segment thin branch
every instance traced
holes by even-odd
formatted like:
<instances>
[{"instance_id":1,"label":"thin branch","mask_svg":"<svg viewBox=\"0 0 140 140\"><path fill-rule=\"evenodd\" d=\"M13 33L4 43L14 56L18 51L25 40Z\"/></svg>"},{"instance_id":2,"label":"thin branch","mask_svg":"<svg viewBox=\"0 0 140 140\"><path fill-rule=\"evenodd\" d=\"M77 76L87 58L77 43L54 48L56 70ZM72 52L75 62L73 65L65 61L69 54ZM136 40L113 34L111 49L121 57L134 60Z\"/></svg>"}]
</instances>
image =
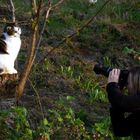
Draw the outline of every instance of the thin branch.
<instances>
[{"instance_id":1,"label":"thin branch","mask_svg":"<svg viewBox=\"0 0 140 140\"><path fill-rule=\"evenodd\" d=\"M33 16L35 14L37 14L37 7L36 0L31 0L31 4Z\"/></svg>"},{"instance_id":2,"label":"thin branch","mask_svg":"<svg viewBox=\"0 0 140 140\"><path fill-rule=\"evenodd\" d=\"M52 9L54 9L64 2L64 0L60 0L59 2L52 6Z\"/></svg>"},{"instance_id":3,"label":"thin branch","mask_svg":"<svg viewBox=\"0 0 140 140\"><path fill-rule=\"evenodd\" d=\"M105 2L100 9L96 12L94 16L90 18L87 22L76 31L70 35L69 35L62 39L62 41L60 41L58 45L54 48L49 51L46 55L48 56L49 55L59 47L61 46L59 45L61 45L65 42L66 42L67 39L70 39L76 35L79 34L80 30L81 31L89 25L94 21L96 17L104 8L111 0L109 0ZM46 56L42 58L39 62L42 62L45 58Z\"/></svg>"},{"instance_id":4,"label":"thin branch","mask_svg":"<svg viewBox=\"0 0 140 140\"><path fill-rule=\"evenodd\" d=\"M44 113L43 110L42 105L39 94L32 82L28 77L28 81L30 82L30 84L32 87L34 91L37 96L37 100L39 105L42 116L42 119L46 118L44 117Z\"/></svg>"},{"instance_id":5,"label":"thin branch","mask_svg":"<svg viewBox=\"0 0 140 140\"><path fill-rule=\"evenodd\" d=\"M41 8L40 10L41 5L40 7L41 3L42 5L42 1L40 1L38 8L38 12L37 10L38 14L37 12L38 17L33 20L35 21L31 24L33 24L32 27L33 28L32 41L31 47L30 47L28 56L26 60L26 63L25 63L23 71L21 73L20 77L19 82L16 88L16 98L18 103L20 97L22 96L25 85L29 74L32 66L32 62L34 55L36 43L36 41L38 29L39 17Z\"/></svg>"},{"instance_id":6,"label":"thin branch","mask_svg":"<svg viewBox=\"0 0 140 140\"><path fill-rule=\"evenodd\" d=\"M105 2L100 9L96 12L94 16L89 19L86 23L75 32L72 34L68 36L67 37L65 40L68 38L71 38L78 34L79 34L79 32L83 30L85 28L91 23L93 22L95 18L103 9L111 0L109 0Z\"/></svg>"},{"instance_id":7,"label":"thin branch","mask_svg":"<svg viewBox=\"0 0 140 140\"><path fill-rule=\"evenodd\" d=\"M31 24L32 20L31 22L31 19L28 20L24 21L26 20L20 21L18 21L18 24L21 25L27 25ZM13 23L13 21L5 20L0 20L0 24L8 24Z\"/></svg>"},{"instance_id":8,"label":"thin branch","mask_svg":"<svg viewBox=\"0 0 140 140\"><path fill-rule=\"evenodd\" d=\"M38 30L38 26L36 25L33 32L32 39L32 43L31 48L29 52L30 52L28 56L29 56L26 60L26 61L23 71L21 73L20 77L19 82L16 88L16 97L18 103L20 97L22 96L25 85L30 71L32 66L31 63L32 63L32 59L34 55L34 52L36 43L36 39Z\"/></svg>"},{"instance_id":9,"label":"thin branch","mask_svg":"<svg viewBox=\"0 0 140 140\"><path fill-rule=\"evenodd\" d=\"M8 0L7 2L8 4L10 12L11 10L11 14L12 16L11 15L12 22L15 22L16 21L15 14L15 8L12 0Z\"/></svg>"},{"instance_id":10,"label":"thin branch","mask_svg":"<svg viewBox=\"0 0 140 140\"><path fill-rule=\"evenodd\" d=\"M40 36L38 42L36 42L37 38L38 29L40 14L42 2L42 0L40 0L40 1L37 12L37 17L35 17L35 26L33 22L33 25L34 27L32 39L32 45L30 51L29 49L29 53L28 57L29 56L26 60L26 62L22 73L21 74L20 79L18 85L16 89L16 92L17 102L21 96L22 96L26 82L28 78L30 72L33 65L34 61L36 57L37 51L34 50L37 48L38 48L42 39L42 37L46 24L47 18L48 20L49 13L51 9L51 5L49 3L48 8L47 12L46 10L46 15L43 28L42 28Z\"/></svg>"},{"instance_id":11,"label":"thin branch","mask_svg":"<svg viewBox=\"0 0 140 140\"><path fill-rule=\"evenodd\" d=\"M46 25L50 12L52 8L51 6L51 2L47 3L49 4L48 7L47 11L46 12L45 18L43 24L44 22L41 32L39 36L40 36L40 37L37 44L35 54L33 60L33 62L31 63L33 63L35 59L38 52L39 47L42 40L42 38Z\"/></svg>"},{"instance_id":12,"label":"thin branch","mask_svg":"<svg viewBox=\"0 0 140 140\"><path fill-rule=\"evenodd\" d=\"M0 24L3 24L8 23L6 24L10 23L14 23L13 22L5 20L0 20Z\"/></svg>"}]
</instances>

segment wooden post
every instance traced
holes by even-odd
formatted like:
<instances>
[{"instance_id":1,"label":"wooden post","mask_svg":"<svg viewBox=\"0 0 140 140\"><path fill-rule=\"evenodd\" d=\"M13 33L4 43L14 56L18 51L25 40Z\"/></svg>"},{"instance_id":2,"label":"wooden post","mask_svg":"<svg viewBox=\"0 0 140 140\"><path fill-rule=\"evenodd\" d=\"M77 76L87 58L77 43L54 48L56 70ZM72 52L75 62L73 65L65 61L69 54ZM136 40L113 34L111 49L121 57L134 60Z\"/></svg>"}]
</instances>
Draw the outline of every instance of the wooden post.
<instances>
[{"instance_id":1,"label":"wooden post","mask_svg":"<svg viewBox=\"0 0 140 140\"><path fill-rule=\"evenodd\" d=\"M0 109L5 109L10 107L14 105L16 100L15 97L15 92L18 81L18 74L2 74L4 75L0 75Z\"/></svg>"}]
</instances>

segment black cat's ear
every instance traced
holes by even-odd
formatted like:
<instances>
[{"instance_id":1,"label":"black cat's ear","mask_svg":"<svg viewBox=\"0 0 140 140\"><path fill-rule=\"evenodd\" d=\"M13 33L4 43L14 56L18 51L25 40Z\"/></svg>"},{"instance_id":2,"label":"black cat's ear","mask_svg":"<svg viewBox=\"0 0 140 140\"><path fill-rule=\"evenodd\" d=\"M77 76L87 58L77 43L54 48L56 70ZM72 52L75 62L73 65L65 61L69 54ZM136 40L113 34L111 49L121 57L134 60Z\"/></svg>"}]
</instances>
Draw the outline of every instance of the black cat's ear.
<instances>
[{"instance_id":1,"label":"black cat's ear","mask_svg":"<svg viewBox=\"0 0 140 140\"><path fill-rule=\"evenodd\" d=\"M4 32L8 33L6 32L11 32L12 31L12 27L9 25L7 26L5 26L4 31Z\"/></svg>"},{"instance_id":2,"label":"black cat's ear","mask_svg":"<svg viewBox=\"0 0 140 140\"><path fill-rule=\"evenodd\" d=\"M4 32L8 34L9 35L13 35L14 33L14 26L10 24L7 24L4 29Z\"/></svg>"},{"instance_id":3,"label":"black cat's ear","mask_svg":"<svg viewBox=\"0 0 140 140\"><path fill-rule=\"evenodd\" d=\"M13 28L10 26L8 26L6 27L7 31L9 31Z\"/></svg>"},{"instance_id":4,"label":"black cat's ear","mask_svg":"<svg viewBox=\"0 0 140 140\"><path fill-rule=\"evenodd\" d=\"M12 30L12 27L10 25L6 25L4 29L4 32L8 32Z\"/></svg>"}]
</instances>

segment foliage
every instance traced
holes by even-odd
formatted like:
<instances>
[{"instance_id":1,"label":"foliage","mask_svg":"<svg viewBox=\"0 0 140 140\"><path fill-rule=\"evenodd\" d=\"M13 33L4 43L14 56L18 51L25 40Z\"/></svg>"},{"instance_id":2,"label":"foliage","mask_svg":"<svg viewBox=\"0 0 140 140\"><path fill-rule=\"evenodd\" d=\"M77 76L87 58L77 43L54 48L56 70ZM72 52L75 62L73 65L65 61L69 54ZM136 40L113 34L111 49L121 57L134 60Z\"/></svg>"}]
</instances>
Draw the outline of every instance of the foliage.
<instances>
[{"instance_id":1,"label":"foliage","mask_svg":"<svg viewBox=\"0 0 140 140\"><path fill-rule=\"evenodd\" d=\"M0 139L13 140L26 140L24 139L32 140L32 129L31 131L30 126L27 120L27 110L25 108L19 107L13 107L13 108L6 110L1 110L0 113L0 129L1 131L0 135Z\"/></svg>"},{"instance_id":2,"label":"foliage","mask_svg":"<svg viewBox=\"0 0 140 140\"><path fill-rule=\"evenodd\" d=\"M69 96L67 96L66 99L60 99L58 103L57 101L58 109L49 110L49 112L52 114L49 117L49 118L52 123L54 135L56 135L57 139L63 139L67 138L72 139L81 139L81 138L86 140L90 140L90 135L89 135L87 130L86 130L84 122L80 119L81 118L76 117L75 111L70 107L68 107L66 102L71 102L75 99L73 97ZM53 135L52 138L53 140Z\"/></svg>"},{"instance_id":3,"label":"foliage","mask_svg":"<svg viewBox=\"0 0 140 140\"><path fill-rule=\"evenodd\" d=\"M109 126L111 126L110 117L106 116L99 122L96 122L93 126L92 132L93 131L95 131L97 134L97 132L101 135L97 136L100 138L98 139L103 139L104 137L108 137L112 140L114 140L112 132Z\"/></svg>"},{"instance_id":4,"label":"foliage","mask_svg":"<svg viewBox=\"0 0 140 140\"><path fill-rule=\"evenodd\" d=\"M61 73L69 77L70 79L73 75L73 71L71 67L71 66L66 67L60 66L60 69Z\"/></svg>"},{"instance_id":5,"label":"foliage","mask_svg":"<svg viewBox=\"0 0 140 140\"><path fill-rule=\"evenodd\" d=\"M101 88L98 83L93 83L95 82L88 80L90 81L86 81L82 83L81 81L80 86L80 87L85 90L88 94L88 102L91 104L95 102L93 101L98 101L107 102L108 100L107 99L107 95L105 91L103 91L105 90Z\"/></svg>"},{"instance_id":6,"label":"foliage","mask_svg":"<svg viewBox=\"0 0 140 140\"><path fill-rule=\"evenodd\" d=\"M36 130L34 132L34 137L39 139L42 140L42 139L45 140L50 140L50 136L52 133L52 124L48 122L47 118L44 118L40 123L40 124Z\"/></svg>"},{"instance_id":7,"label":"foliage","mask_svg":"<svg viewBox=\"0 0 140 140\"><path fill-rule=\"evenodd\" d=\"M40 123L40 124L36 130L32 130L27 120L27 111L25 108L19 107L15 107L8 110L4 110L0 111L0 126L1 130L0 139L9 140L23 140L27 139L30 140L34 139L45 140L50 140L54 138L55 136L59 140L67 138L72 139L76 139L81 140L79 139L87 140L98 139L102 140L106 139L115 140L126 140L130 139L131 140L131 138L121 138L123 139L118 138L114 138L111 132L110 127L110 118L106 117L102 120L99 121L101 122L96 122L92 127L87 129L87 127L84 122L85 121L81 120L82 112L79 112L76 116L76 113L72 108L67 106L67 103L71 103L75 100L73 96L68 96L64 99L61 98L57 103L58 107L59 108L55 109L49 110L50 113L47 120L47 118L44 118Z\"/></svg>"},{"instance_id":8,"label":"foliage","mask_svg":"<svg viewBox=\"0 0 140 140\"><path fill-rule=\"evenodd\" d=\"M110 58L106 56L104 57L103 58L103 63L106 67L107 66L113 67L113 65L110 59L108 59Z\"/></svg>"},{"instance_id":9,"label":"foliage","mask_svg":"<svg viewBox=\"0 0 140 140\"><path fill-rule=\"evenodd\" d=\"M107 137L110 139L108 140L132 140L132 138L130 137L122 137L124 138L115 137L113 136L112 131L110 125L111 127L111 121L109 116L105 116L102 120L99 121L101 122L96 122L93 126L92 131L97 133L94 134L96 135L94 136L101 140L104 140L106 136Z\"/></svg>"},{"instance_id":10,"label":"foliage","mask_svg":"<svg viewBox=\"0 0 140 140\"><path fill-rule=\"evenodd\" d=\"M125 47L123 50L124 53L127 54L135 54L140 55L140 52L134 50L134 48L131 48Z\"/></svg>"}]
</instances>

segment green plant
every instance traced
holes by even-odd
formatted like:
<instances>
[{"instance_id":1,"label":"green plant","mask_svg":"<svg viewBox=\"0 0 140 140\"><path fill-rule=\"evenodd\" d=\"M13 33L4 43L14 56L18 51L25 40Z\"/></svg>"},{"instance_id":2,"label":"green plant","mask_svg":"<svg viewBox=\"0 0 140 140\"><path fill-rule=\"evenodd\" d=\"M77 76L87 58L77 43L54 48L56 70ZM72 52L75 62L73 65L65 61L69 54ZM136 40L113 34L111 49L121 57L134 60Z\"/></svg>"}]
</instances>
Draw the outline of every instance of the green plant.
<instances>
[{"instance_id":1,"label":"green plant","mask_svg":"<svg viewBox=\"0 0 140 140\"><path fill-rule=\"evenodd\" d=\"M27 110L25 108L21 107L15 107L5 110L1 110L0 113L0 128L1 132L0 135L0 139L11 140L26 140L24 139L32 140L33 136L32 138L32 129L31 131L30 126L27 119Z\"/></svg>"},{"instance_id":2,"label":"green plant","mask_svg":"<svg viewBox=\"0 0 140 140\"><path fill-rule=\"evenodd\" d=\"M134 48L130 48L126 47L123 49L123 53L128 54L135 54L140 55L140 52L139 51L135 51Z\"/></svg>"},{"instance_id":3,"label":"green plant","mask_svg":"<svg viewBox=\"0 0 140 140\"><path fill-rule=\"evenodd\" d=\"M49 59L45 58L45 60L42 66L43 67L41 67L43 72L48 72L49 69L53 64Z\"/></svg>"},{"instance_id":4,"label":"green plant","mask_svg":"<svg viewBox=\"0 0 140 140\"><path fill-rule=\"evenodd\" d=\"M127 54L133 55L134 59L135 59L139 62L137 63L140 63L140 50L135 50L132 48L125 47L123 50L123 53L127 55L129 55Z\"/></svg>"},{"instance_id":5,"label":"green plant","mask_svg":"<svg viewBox=\"0 0 140 140\"><path fill-rule=\"evenodd\" d=\"M73 139L81 139L81 138L85 140L92 140L89 138L91 138L88 131L87 131L84 123L81 119L76 117L76 113L75 112L72 108L67 106L66 102L69 103L70 103L75 99L71 96L67 96L64 100L64 97L63 99L61 98L57 104L58 109L49 110L50 114L51 113L49 117L49 121L53 123L52 124L54 135L58 136L57 137L57 139L62 139L66 138Z\"/></svg>"},{"instance_id":6,"label":"green plant","mask_svg":"<svg viewBox=\"0 0 140 140\"><path fill-rule=\"evenodd\" d=\"M110 58L108 56L104 56L106 57L103 57L103 63L106 67L107 66L113 67L113 65Z\"/></svg>"},{"instance_id":7,"label":"green plant","mask_svg":"<svg viewBox=\"0 0 140 140\"><path fill-rule=\"evenodd\" d=\"M91 105L94 101L96 101L101 100L99 101L107 102L108 101L106 92L105 91L105 90L100 87L99 84L94 82L90 80L89 80L79 83L79 86L83 89L88 93L88 100Z\"/></svg>"},{"instance_id":8,"label":"green plant","mask_svg":"<svg viewBox=\"0 0 140 140\"><path fill-rule=\"evenodd\" d=\"M91 94L90 92L89 95L88 100L90 104L94 103L96 101L108 102L107 95L105 91L98 89L94 90Z\"/></svg>"},{"instance_id":9,"label":"green plant","mask_svg":"<svg viewBox=\"0 0 140 140\"><path fill-rule=\"evenodd\" d=\"M73 72L74 74L73 70L71 66L60 66L60 72L64 75L70 78L74 77L73 76Z\"/></svg>"},{"instance_id":10,"label":"green plant","mask_svg":"<svg viewBox=\"0 0 140 140\"><path fill-rule=\"evenodd\" d=\"M47 118L44 118L40 123L40 124L36 130L34 132L34 137L40 139L50 140L50 137L53 133L52 128L52 124L48 122Z\"/></svg>"},{"instance_id":11,"label":"green plant","mask_svg":"<svg viewBox=\"0 0 140 140\"><path fill-rule=\"evenodd\" d=\"M95 134L97 138L98 136L98 139L103 140L107 138L110 140L132 140L132 138L130 137L115 137L112 132L111 125L111 121L109 116L105 116L102 120L99 121L101 122L96 122L93 126L92 130Z\"/></svg>"},{"instance_id":12,"label":"green plant","mask_svg":"<svg viewBox=\"0 0 140 140\"><path fill-rule=\"evenodd\" d=\"M101 120L99 121L101 122L96 122L93 126L92 132L93 130L93 132L97 132L101 135L99 135L101 140L103 138L106 137L107 137L111 139L112 140L114 140L114 138L111 130L110 127L111 126L110 117L106 116Z\"/></svg>"}]
</instances>

